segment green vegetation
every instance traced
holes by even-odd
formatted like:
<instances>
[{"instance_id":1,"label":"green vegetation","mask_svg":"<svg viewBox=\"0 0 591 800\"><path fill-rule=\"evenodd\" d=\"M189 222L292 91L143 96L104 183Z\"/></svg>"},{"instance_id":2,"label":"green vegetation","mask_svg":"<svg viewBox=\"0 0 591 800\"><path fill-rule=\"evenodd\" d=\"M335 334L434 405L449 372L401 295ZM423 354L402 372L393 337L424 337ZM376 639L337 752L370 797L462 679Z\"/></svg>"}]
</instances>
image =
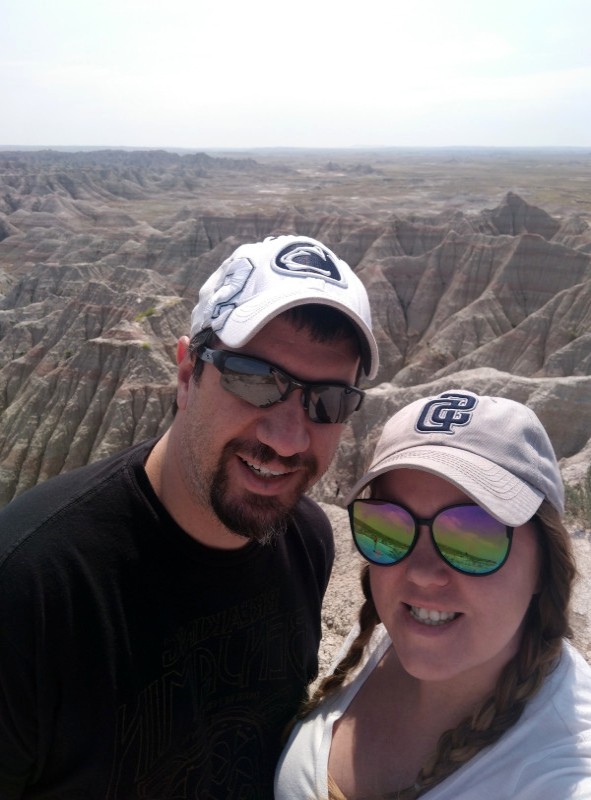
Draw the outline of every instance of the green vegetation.
<instances>
[{"instance_id":1,"label":"green vegetation","mask_svg":"<svg viewBox=\"0 0 591 800\"><path fill-rule=\"evenodd\" d=\"M574 485L565 484L566 504L566 515L569 520L579 523L587 527L591 527L591 465L580 484Z\"/></svg>"},{"instance_id":2,"label":"green vegetation","mask_svg":"<svg viewBox=\"0 0 591 800\"><path fill-rule=\"evenodd\" d=\"M134 322L140 322L144 319L153 315L156 313L156 308L152 306L144 310L139 312L134 318Z\"/></svg>"}]
</instances>

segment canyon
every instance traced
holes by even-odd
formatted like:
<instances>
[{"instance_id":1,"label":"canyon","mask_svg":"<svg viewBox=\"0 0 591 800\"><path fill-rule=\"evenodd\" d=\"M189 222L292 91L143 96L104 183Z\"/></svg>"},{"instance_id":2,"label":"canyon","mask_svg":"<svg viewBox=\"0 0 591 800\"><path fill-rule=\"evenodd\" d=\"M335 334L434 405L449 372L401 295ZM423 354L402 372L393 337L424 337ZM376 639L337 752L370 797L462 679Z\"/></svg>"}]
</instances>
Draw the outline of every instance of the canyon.
<instances>
[{"instance_id":1,"label":"canyon","mask_svg":"<svg viewBox=\"0 0 591 800\"><path fill-rule=\"evenodd\" d=\"M166 151L0 151L0 506L36 483L162 432L170 422L175 380L175 340L187 332L191 307L205 278L241 243L283 233L299 233L320 239L351 265L368 289L381 359L380 371L361 409L347 425L334 464L311 492L334 520L338 556L325 615L326 659L348 629L356 608L358 562L350 544L341 498L366 463L383 422L401 406L420 396L455 387L511 397L529 405L548 428L566 482L575 494L588 492L591 431L591 152L479 151L456 149L448 151L178 153ZM581 581L573 610L578 644L591 657L587 585ZM589 520L574 516L570 523L579 560L589 564Z\"/></svg>"}]
</instances>

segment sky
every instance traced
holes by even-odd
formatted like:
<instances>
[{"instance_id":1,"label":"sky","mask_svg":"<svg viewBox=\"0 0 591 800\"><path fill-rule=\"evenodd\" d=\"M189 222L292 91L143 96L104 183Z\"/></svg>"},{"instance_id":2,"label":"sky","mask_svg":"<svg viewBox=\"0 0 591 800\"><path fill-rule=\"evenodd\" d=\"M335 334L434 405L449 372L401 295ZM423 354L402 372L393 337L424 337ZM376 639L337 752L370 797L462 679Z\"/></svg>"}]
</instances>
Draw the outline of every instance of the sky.
<instances>
[{"instance_id":1,"label":"sky","mask_svg":"<svg viewBox=\"0 0 591 800\"><path fill-rule=\"evenodd\" d=\"M288 147L488 147L591 147L591 1L579 0L290 0L0 0L0 145L41 146L158 147L200 149Z\"/></svg>"}]
</instances>

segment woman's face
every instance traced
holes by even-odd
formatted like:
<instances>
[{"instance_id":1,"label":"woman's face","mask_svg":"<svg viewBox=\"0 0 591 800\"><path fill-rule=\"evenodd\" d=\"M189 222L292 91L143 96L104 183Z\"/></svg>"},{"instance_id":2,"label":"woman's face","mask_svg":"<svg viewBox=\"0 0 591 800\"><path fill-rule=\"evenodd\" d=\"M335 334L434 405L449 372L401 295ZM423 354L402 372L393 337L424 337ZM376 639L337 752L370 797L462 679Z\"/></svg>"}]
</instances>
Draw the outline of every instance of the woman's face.
<instances>
[{"instance_id":1,"label":"woman's face","mask_svg":"<svg viewBox=\"0 0 591 800\"><path fill-rule=\"evenodd\" d=\"M427 681L452 681L456 679L487 690L493 687L500 671L517 651L522 634L524 618L533 594L538 590L540 554L536 530L531 522L515 529L511 551L506 562L497 572L484 576L472 576L459 573L446 564L436 552L427 527L422 525L414 551L399 564L391 566L370 566L371 589L377 611L388 632L403 668L417 679ZM378 477L373 485L372 495L377 498L401 503L419 517L430 518L447 505L473 501L451 483L430 473L409 469L398 469Z\"/></svg>"}]
</instances>

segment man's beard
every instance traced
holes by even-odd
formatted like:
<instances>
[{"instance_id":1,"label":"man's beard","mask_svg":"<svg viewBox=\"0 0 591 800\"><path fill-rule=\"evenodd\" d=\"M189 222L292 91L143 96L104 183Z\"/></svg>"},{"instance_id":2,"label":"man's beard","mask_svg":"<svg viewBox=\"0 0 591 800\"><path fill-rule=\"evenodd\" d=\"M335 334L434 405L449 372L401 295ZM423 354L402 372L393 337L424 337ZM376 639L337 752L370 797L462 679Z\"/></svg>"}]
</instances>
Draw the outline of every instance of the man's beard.
<instances>
[{"instance_id":1,"label":"man's beard","mask_svg":"<svg viewBox=\"0 0 591 800\"><path fill-rule=\"evenodd\" d=\"M312 458L302 459L299 455L283 459L267 446L262 444L255 445L234 441L226 445L210 486L210 501L212 508L222 523L235 534L255 540L264 545L272 543L277 537L284 534L295 506L306 489L311 478L317 471L316 461ZM301 471L300 483L287 502L283 502L277 497L260 495L249 492L239 500L230 499L230 487L226 464L238 449L243 454L248 451L249 456L255 463L263 465L272 461L291 469L297 466Z\"/></svg>"}]
</instances>

